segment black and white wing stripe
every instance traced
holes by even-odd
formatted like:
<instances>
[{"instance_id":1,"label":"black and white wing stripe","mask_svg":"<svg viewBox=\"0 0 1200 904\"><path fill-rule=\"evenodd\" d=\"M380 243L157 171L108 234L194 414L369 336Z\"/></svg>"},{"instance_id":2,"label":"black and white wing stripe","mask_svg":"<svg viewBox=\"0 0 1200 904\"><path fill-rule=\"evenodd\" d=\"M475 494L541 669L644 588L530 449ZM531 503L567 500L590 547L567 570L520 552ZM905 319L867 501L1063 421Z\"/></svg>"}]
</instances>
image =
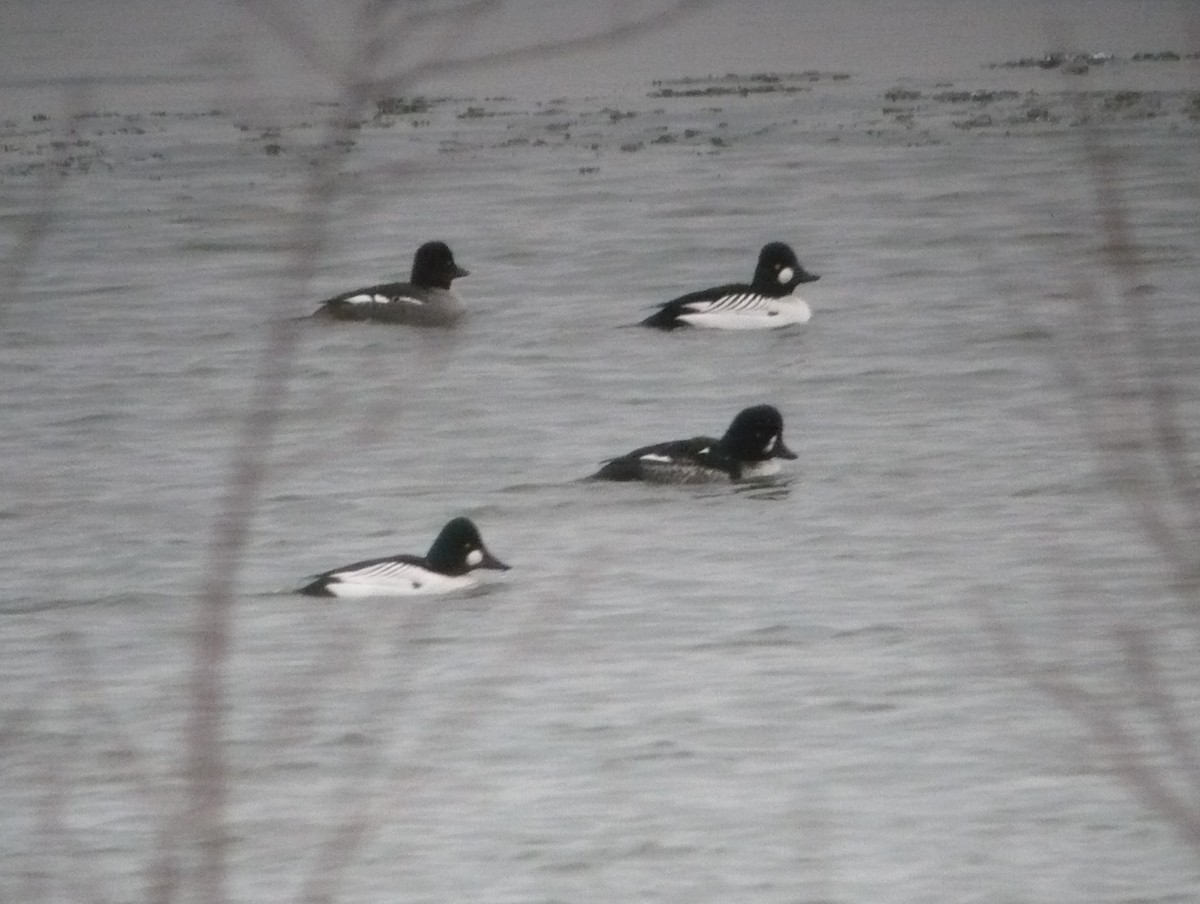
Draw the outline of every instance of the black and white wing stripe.
<instances>
[{"instance_id":1,"label":"black and white wing stripe","mask_svg":"<svg viewBox=\"0 0 1200 904\"><path fill-rule=\"evenodd\" d=\"M340 581L358 581L371 583L409 580L424 573L424 569L412 562L389 559L367 565L332 571L330 577Z\"/></svg>"},{"instance_id":2,"label":"black and white wing stripe","mask_svg":"<svg viewBox=\"0 0 1200 904\"><path fill-rule=\"evenodd\" d=\"M686 311L701 314L726 313L767 313L771 311L773 299L754 292L740 292L725 295L710 301L695 301L686 303L682 308Z\"/></svg>"}]
</instances>

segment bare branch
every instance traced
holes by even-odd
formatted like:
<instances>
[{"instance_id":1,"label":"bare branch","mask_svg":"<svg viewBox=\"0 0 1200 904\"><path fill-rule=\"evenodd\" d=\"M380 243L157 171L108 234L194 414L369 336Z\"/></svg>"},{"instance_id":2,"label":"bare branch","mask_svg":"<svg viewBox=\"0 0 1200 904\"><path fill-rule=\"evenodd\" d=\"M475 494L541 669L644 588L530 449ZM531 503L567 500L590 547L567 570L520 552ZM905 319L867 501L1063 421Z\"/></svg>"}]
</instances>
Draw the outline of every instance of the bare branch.
<instances>
[{"instance_id":1,"label":"bare branch","mask_svg":"<svg viewBox=\"0 0 1200 904\"><path fill-rule=\"evenodd\" d=\"M1152 305L1141 302L1138 288L1143 282L1143 264L1120 192L1114 152L1103 144L1096 126L1089 125L1084 129L1086 158L1093 177L1111 278L1116 285L1121 329L1103 332L1110 340L1118 336L1129 348L1114 358L1133 371L1126 378L1110 370L1109 397L1124 403L1112 416L1118 424L1135 430L1144 417L1150 438L1139 436L1124 443L1117 456L1124 478L1119 485L1148 535L1170 562L1180 587L1194 587L1200 578L1200 552L1194 539L1200 536L1200 480L1196 476L1194 454L1184 429L1177 388L1161 368ZM1099 305L1100 293L1090 291L1083 299L1095 310ZM1126 445L1143 450L1147 457L1139 462ZM1146 479L1161 470L1163 481L1150 484ZM1130 399L1140 407L1130 410ZM1132 425L1130 415L1138 416Z\"/></svg>"},{"instance_id":2,"label":"bare branch","mask_svg":"<svg viewBox=\"0 0 1200 904\"><path fill-rule=\"evenodd\" d=\"M386 816L399 810L405 798L410 794L415 772L411 763L425 761L436 746L448 747L450 738L460 734L483 717L486 699L505 683L503 671L512 661L526 658L515 655L524 646L529 653L535 625L545 626L550 620L550 607L558 603L546 602L528 605L526 614L509 635L508 642L499 643L493 661L480 674L456 705L446 707L441 718L426 728L422 740L391 770L384 788L374 788L379 782L365 782L372 787L359 787L356 797L344 811L345 816L320 848L317 859L299 898L305 904L328 904L335 900L346 873L368 837L377 830Z\"/></svg>"},{"instance_id":3,"label":"bare branch","mask_svg":"<svg viewBox=\"0 0 1200 904\"><path fill-rule=\"evenodd\" d=\"M346 79L331 52L320 44L313 32L296 20L289 9L278 0L240 0L244 6L278 34L289 47L309 66L335 83L340 84Z\"/></svg>"},{"instance_id":4,"label":"bare branch","mask_svg":"<svg viewBox=\"0 0 1200 904\"><path fill-rule=\"evenodd\" d=\"M453 30L446 33L436 55L447 52L457 42L467 37L470 31L481 17L504 6L504 0L472 0L448 9L430 8L410 11L389 28L381 26L378 38L381 48L390 51L393 56L403 52L406 44L417 30L428 25L439 26L454 26ZM377 0L377 2L390 2L396 6L395 0Z\"/></svg>"},{"instance_id":5,"label":"bare branch","mask_svg":"<svg viewBox=\"0 0 1200 904\"><path fill-rule=\"evenodd\" d=\"M669 26L709 4L713 0L679 0L663 10L583 36L556 41L531 44L520 47L462 57L436 58L410 66L375 80L368 88L373 97L401 93L416 82L451 73L459 74L511 63L550 59L584 51L609 47Z\"/></svg>"},{"instance_id":6,"label":"bare branch","mask_svg":"<svg viewBox=\"0 0 1200 904\"><path fill-rule=\"evenodd\" d=\"M402 93L423 80L452 73L460 74L512 63L543 60L615 45L672 25L714 0L677 0L664 9L616 24L579 37L545 41L468 56L455 57L446 52L455 43L461 42L466 27L483 15L503 5L497 0L475 0L448 9L407 12L384 33L386 40L379 37L383 17L400 5L386 0L373 0L362 8L358 21L366 41L352 48L347 65L336 65L314 36L290 16L276 0L242 0L246 7L272 28L310 64L345 90L373 97ZM394 51L397 40L412 34L417 28L429 24L451 23L456 27L424 62L408 64L388 74L372 75L372 65L385 49Z\"/></svg>"},{"instance_id":7,"label":"bare branch","mask_svg":"<svg viewBox=\"0 0 1200 904\"><path fill-rule=\"evenodd\" d=\"M1124 783L1141 797L1144 804L1173 824L1193 847L1200 849L1200 812L1183 800L1166 783L1162 772L1150 764L1131 733L1116 716L1111 705L1084 690L1080 685L1057 678L1044 671L1034 677L1034 684L1079 720L1106 754L1109 769L1119 776Z\"/></svg>"},{"instance_id":8,"label":"bare branch","mask_svg":"<svg viewBox=\"0 0 1200 904\"><path fill-rule=\"evenodd\" d=\"M20 231L17 243L0 271L0 286L4 286L9 294L15 294L21 290L28 272L35 263L56 219L62 189L69 171L67 164L67 141L56 142L61 148L45 168L34 207L27 226ZM64 138L73 131L78 114L87 109L91 99L90 83L82 82L71 91L64 105L64 116L61 131Z\"/></svg>"},{"instance_id":9,"label":"bare branch","mask_svg":"<svg viewBox=\"0 0 1200 904\"><path fill-rule=\"evenodd\" d=\"M1133 677L1132 686L1140 694L1140 709L1153 716L1183 778L1189 786L1190 799L1185 802L1188 810L1200 816L1200 758L1198 754L1196 738L1187 730L1187 723L1174 698L1165 686L1159 665L1160 657L1154 648L1151 635L1142 625L1127 624L1117 629L1123 644L1127 665Z\"/></svg>"},{"instance_id":10,"label":"bare branch","mask_svg":"<svg viewBox=\"0 0 1200 904\"><path fill-rule=\"evenodd\" d=\"M1179 796L1166 782L1164 772L1150 763L1129 729L1120 718L1120 711L1111 700L1105 700L1086 690L1081 684L1066 677L1067 667L1063 664L1049 666L1034 659L1019 640L1009 624L985 603L986 622L1008 668L1064 710L1073 715L1104 754L1106 767L1140 798L1144 805L1164 818L1177 829L1189 844L1200 851L1200 808ZM1176 741L1186 750L1192 749L1192 740ZM1170 731L1184 731L1183 721L1177 721ZM1175 718L1172 704L1166 704L1165 711Z\"/></svg>"}]
</instances>

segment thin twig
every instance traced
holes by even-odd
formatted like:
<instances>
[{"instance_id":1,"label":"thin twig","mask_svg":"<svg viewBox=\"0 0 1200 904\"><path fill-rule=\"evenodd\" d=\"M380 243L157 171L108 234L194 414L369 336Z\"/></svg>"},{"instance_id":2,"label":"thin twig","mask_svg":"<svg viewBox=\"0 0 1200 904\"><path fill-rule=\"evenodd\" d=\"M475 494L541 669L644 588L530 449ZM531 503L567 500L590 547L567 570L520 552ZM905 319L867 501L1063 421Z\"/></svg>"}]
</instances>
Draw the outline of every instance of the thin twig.
<instances>
[{"instance_id":1,"label":"thin twig","mask_svg":"<svg viewBox=\"0 0 1200 904\"><path fill-rule=\"evenodd\" d=\"M1195 849L1200 850L1200 812L1186 802L1165 783L1163 771L1150 765L1131 732L1115 715L1111 704L1086 691L1077 683L1057 678L1047 671L1031 672L1033 683L1067 711L1073 714L1088 731L1101 749L1105 751L1109 769L1119 776L1126 785L1136 791L1151 810L1167 819Z\"/></svg>"},{"instance_id":2,"label":"thin twig","mask_svg":"<svg viewBox=\"0 0 1200 904\"><path fill-rule=\"evenodd\" d=\"M524 615L516 624L505 640L497 642L492 661L477 674L456 705L445 706L441 718L426 726L422 737L392 769L383 790L373 790L370 782L362 782L355 799L344 811L344 817L319 850L316 862L298 898L304 904L331 904L336 900L347 871L370 835L378 830L386 816L399 811L410 794L416 773L412 764L427 761L433 750L449 747L449 738L460 735L483 717L485 699L495 696L513 677L505 671L514 662L526 661L534 651L534 639L553 622L552 616L562 611L557 598L546 596L539 602L528 604Z\"/></svg>"},{"instance_id":3,"label":"thin twig","mask_svg":"<svg viewBox=\"0 0 1200 904\"><path fill-rule=\"evenodd\" d=\"M1124 401L1131 397L1142 403L1136 413L1149 427L1149 438L1140 437L1135 445L1149 457L1138 463L1127 450L1118 454L1126 478L1117 485L1130 500L1144 529L1170 563L1180 587L1194 587L1200 575L1200 482L1195 475L1194 456L1185 430L1176 386L1160 367L1161 351L1156 344L1152 305L1140 303L1137 288L1142 282L1142 262L1120 192L1114 152L1104 144L1091 116L1084 116L1084 149L1093 178L1111 279L1117 288L1121 328L1116 332L1130 347L1119 359L1134 371L1129 378L1113 379L1118 392L1110 394ZM1164 481L1151 483L1146 479L1161 469ZM1127 425L1130 411L1124 409L1120 423Z\"/></svg>"},{"instance_id":4,"label":"thin twig","mask_svg":"<svg viewBox=\"0 0 1200 904\"><path fill-rule=\"evenodd\" d=\"M68 94L64 108L62 130L63 140L53 143L61 148L46 165L39 187L36 202L27 224L19 233L17 242L0 271L0 283L5 289L0 301L16 296L23 288L27 275L35 264L56 220L63 187L69 174L67 142L65 138L73 132L79 114L87 109L91 99L91 87L89 82L81 82ZM0 316L4 305L0 302Z\"/></svg>"},{"instance_id":5,"label":"thin twig","mask_svg":"<svg viewBox=\"0 0 1200 904\"><path fill-rule=\"evenodd\" d=\"M1163 817L1176 828L1188 843L1200 852L1200 809L1180 797L1165 782L1163 772L1151 764L1130 730L1123 722L1114 703L1088 691L1077 681L1064 677L1066 665L1049 666L1034 659L1019 640L1008 622L985 603L985 621L1007 667L1065 711L1074 716L1104 754L1107 768L1135 793L1149 809Z\"/></svg>"},{"instance_id":6,"label":"thin twig","mask_svg":"<svg viewBox=\"0 0 1200 904\"><path fill-rule=\"evenodd\" d=\"M1139 695L1141 710L1153 716L1179 771L1189 787L1190 796L1186 802L1187 809L1200 817L1200 757L1195 736L1187 730L1185 717L1180 711L1175 698L1164 685L1160 664L1161 656L1155 649L1149 632L1143 625L1127 624L1117 629L1132 678L1132 686Z\"/></svg>"}]
</instances>

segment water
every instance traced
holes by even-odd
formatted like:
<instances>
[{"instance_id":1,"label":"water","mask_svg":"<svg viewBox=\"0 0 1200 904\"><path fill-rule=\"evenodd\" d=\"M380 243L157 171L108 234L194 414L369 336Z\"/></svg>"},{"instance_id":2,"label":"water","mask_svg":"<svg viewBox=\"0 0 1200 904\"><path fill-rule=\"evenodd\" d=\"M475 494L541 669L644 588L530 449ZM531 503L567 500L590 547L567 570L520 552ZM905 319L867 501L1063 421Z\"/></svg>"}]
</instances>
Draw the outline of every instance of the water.
<instances>
[{"instance_id":1,"label":"water","mask_svg":"<svg viewBox=\"0 0 1200 904\"><path fill-rule=\"evenodd\" d=\"M18 100L37 106L3 125L6 253L45 201L45 173L63 167L48 233L3 309L0 548L6 553L0 896L6 900L151 899L173 851L195 861L182 809L197 599L210 569L237 569L233 647L225 663L230 891L238 901L286 901L329 890L339 901L1190 902L1200 882L1196 856L1163 816L1108 770L1107 748L1033 683L1002 642L1009 631L1055 674L1107 695L1153 766L1179 778L1112 635L1124 625L1153 626L1156 660L1185 725L1200 726L1193 617L1169 595L1167 572L1092 453L1064 362L1103 377L1123 361L1077 344L1096 317L1069 300L1090 287L1110 298L1122 279L1109 268L1076 95L1092 89L1145 268L1135 276L1160 368L1176 385L1184 427L1196 429L1196 66L1186 63L1120 63L1071 80L1053 72L963 66L950 84L926 70L840 65L765 93L660 98L640 75L551 94L495 91L464 78L425 114L370 118L350 133L334 200L316 209L305 201L330 106L297 96L286 106L187 104L193 94L227 92L225 69L174 89L151 53L145 85L102 87L66 133L61 86L21 83ZM655 440L722 431L739 408L773 402L800 459L770 486L689 489L580 483L603 458ZM289 593L306 575L362 557L424 550L444 521L467 513L512 572L473 596L321 604ZM674 293L750 274L760 244L786 239L823 279L803 289L816 314L807 327L760 334L654 333L627 327ZM299 322L324 296L407 272L413 249L428 238L445 238L472 276L457 285L473 316L454 333ZM296 329L278 427L244 557L214 565L209 550L272 326ZM315 258L295 252L297 237L314 222L325 242ZM1015 93L956 101L948 90ZM675 63L657 79L707 74Z\"/></svg>"}]
</instances>

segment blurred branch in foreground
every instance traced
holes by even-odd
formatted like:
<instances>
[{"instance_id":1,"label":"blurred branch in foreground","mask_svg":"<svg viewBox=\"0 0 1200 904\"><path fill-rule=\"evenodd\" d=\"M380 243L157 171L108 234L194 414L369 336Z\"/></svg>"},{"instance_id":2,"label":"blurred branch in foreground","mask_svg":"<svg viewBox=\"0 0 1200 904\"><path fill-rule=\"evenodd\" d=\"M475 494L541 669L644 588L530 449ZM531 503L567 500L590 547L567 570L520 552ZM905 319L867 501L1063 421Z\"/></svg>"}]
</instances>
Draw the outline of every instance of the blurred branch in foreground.
<instances>
[{"instance_id":1,"label":"blurred branch in foreground","mask_svg":"<svg viewBox=\"0 0 1200 904\"><path fill-rule=\"evenodd\" d=\"M1075 716L1103 757L1103 764L1153 813L1170 825L1189 846L1200 854L1200 723L1195 706L1194 651L1180 658L1200 636L1200 468L1196 450L1195 397L1188 399L1180 368L1170 366L1188 355L1170 340L1195 341L1195 327L1189 324L1181 338L1163 323L1145 249L1140 247L1122 186L1123 163L1082 98L1078 115L1084 134L1084 164L1092 179L1102 258L1098 278L1089 275L1077 282L1066 323L1053 345L1054 363L1080 412L1082 428L1099 461L1106 486L1122 500L1139 532L1166 568L1169 595L1181 614L1183 625L1161 626L1148 620L1135 598L1115 611L1092 605L1087 613L1087 626L1102 632L1117 654L1114 661L1103 666L1106 691L1093 690L1080 667L1061 646L1049 656L1035 655L1007 618L992 611L987 616L1004 660L1065 711ZM1070 623L1063 630L1078 632L1084 625Z\"/></svg>"},{"instance_id":2,"label":"blurred branch in foreground","mask_svg":"<svg viewBox=\"0 0 1200 904\"><path fill-rule=\"evenodd\" d=\"M1119 162L1113 149L1105 145L1096 128L1085 129L1088 167L1094 178L1097 205L1103 230L1103 248L1108 260L1107 288L1092 284L1081 287L1078 318L1085 346L1092 350L1072 376L1073 389L1084 411L1084 426L1108 469L1112 486L1122 495L1144 533L1170 567L1179 592L1194 615L1200 615L1200 466L1180 398L1181 388L1166 368L1161 344L1162 328L1156 319L1154 301L1144 291L1149 279L1120 188Z\"/></svg>"},{"instance_id":3,"label":"blurred branch in foreground","mask_svg":"<svg viewBox=\"0 0 1200 904\"><path fill-rule=\"evenodd\" d=\"M190 717L186 744L190 792L184 818L194 859L183 885L190 886L195 899L215 903L228 900L229 841L226 822L231 780L225 752L228 699L226 669L241 567L270 468L269 458L292 376L301 325L284 309L293 298L304 297L326 243L329 203L338 190L339 143L370 102L438 75L476 71L505 63L527 63L588 49L609 46L666 26L704 5L703 0L677 0L650 14L618 19L607 27L583 35L457 57L449 52L480 16L505 6L498 0L439 5L393 0L367 0L357 10L354 40L342 60L321 42L317 33L296 18L289 7L275 0L245 0L244 7L271 27L293 52L335 84L341 93L338 115L328 124L320 153L311 169L289 261L250 393L246 414L233 441L230 465L206 557L190 684ZM422 61L396 64L391 58L399 48L412 45L411 33L432 28L445 30L436 52ZM344 864L354 856L366 831L344 832L333 859ZM337 891L327 881L318 893L310 889L311 900L332 900Z\"/></svg>"},{"instance_id":4,"label":"blurred branch in foreground","mask_svg":"<svg viewBox=\"0 0 1200 904\"><path fill-rule=\"evenodd\" d=\"M0 317L3 317L5 302L22 290L28 273L36 261L47 238L52 233L59 206L62 188L69 172L68 161L69 137L79 116L90 108L91 94L89 83L81 82L68 96L64 105L63 123L60 138L50 144L58 149L52 159L45 165L36 200L29 214L26 225L18 231L16 245L0 269L0 286L4 290L0 297Z\"/></svg>"}]
</instances>

